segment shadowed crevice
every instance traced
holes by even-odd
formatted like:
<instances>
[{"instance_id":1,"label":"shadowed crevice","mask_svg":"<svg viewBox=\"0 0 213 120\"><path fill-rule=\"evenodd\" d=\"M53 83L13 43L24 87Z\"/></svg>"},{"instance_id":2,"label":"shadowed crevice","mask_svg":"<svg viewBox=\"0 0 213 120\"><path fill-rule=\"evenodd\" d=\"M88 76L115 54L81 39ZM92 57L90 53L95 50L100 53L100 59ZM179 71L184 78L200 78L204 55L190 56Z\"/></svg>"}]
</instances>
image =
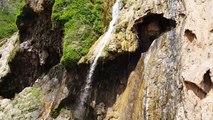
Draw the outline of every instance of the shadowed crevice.
<instances>
[{"instance_id":1,"label":"shadowed crevice","mask_svg":"<svg viewBox=\"0 0 213 120\"><path fill-rule=\"evenodd\" d=\"M203 80L200 84L200 85L204 92L205 91L207 94L212 88L212 84L213 84L211 80L210 74L210 70L209 70L204 74L203 79Z\"/></svg>"},{"instance_id":2,"label":"shadowed crevice","mask_svg":"<svg viewBox=\"0 0 213 120\"><path fill-rule=\"evenodd\" d=\"M205 98L205 97L207 93L200 88L199 86L194 83L188 81L184 81L184 83L186 87L187 91L189 90L193 91L194 94L201 99Z\"/></svg>"},{"instance_id":3,"label":"shadowed crevice","mask_svg":"<svg viewBox=\"0 0 213 120\"><path fill-rule=\"evenodd\" d=\"M139 51L144 52L146 52L149 48L153 41L158 38L164 33L170 31L171 29L176 27L176 21L171 19L166 19L168 18L163 17L163 14L155 14L151 13L137 20L136 21L134 26L133 31L134 32L137 34L138 38L139 48L138 46Z\"/></svg>"},{"instance_id":4,"label":"shadowed crevice","mask_svg":"<svg viewBox=\"0 0 213 120\"><path fill-rule=\"evenodd\" d=\"M194 39L197 39L196 35L190 30L188 29L186 30L185 31L185 35L190 42L194 41Z\"/></svg>"},{"instance_id":5,"label":"shadowed crevice","mask_svg":"<svg viewBox=\"0 0 213 120\"><path fill-rule=\"evenodd\" d=\"M210 75L210 70L208 70L203 76L203 81L200 81L202 82L198 85L197 85L194 83L188 81L184 81L184 83L186 87L187 90L189 90L193 91L195 95L201 99L205 98L208 93L212 88L213 83L212 83Z\"/></svg>"},{"instance_id":6,"label":"shadowed crevice","mask_svg":"<svg viewBox=\"0 0 213 120\"><path fill-rule=\"evenodd\" d=\"M20 44L18 49L13 59L8 63L10 67L10 73L5 76L0 84L0 96L7 98L12 98L26 87L32 86L37 78L43 74L47 73L52 67L60 62L60 58L62 54L62 44L63 30L60 25L55 28L52 28L51 16L52 10L53 2L44 1L42 5L45 9L38 13L34 12L30 5L26 4L23 8L20 15L16 17L17 19L16 23L19 30L20 39L19 40Z\"/></svg>"}]
</instances>

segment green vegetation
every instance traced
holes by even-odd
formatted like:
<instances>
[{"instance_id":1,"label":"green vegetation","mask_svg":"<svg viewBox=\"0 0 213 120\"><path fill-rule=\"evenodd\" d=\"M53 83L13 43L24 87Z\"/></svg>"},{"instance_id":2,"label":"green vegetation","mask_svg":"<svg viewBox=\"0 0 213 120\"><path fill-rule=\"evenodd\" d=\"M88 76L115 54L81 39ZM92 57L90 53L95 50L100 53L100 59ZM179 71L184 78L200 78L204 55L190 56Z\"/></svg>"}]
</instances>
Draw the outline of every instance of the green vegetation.
<instances>
[{"instance_id":1,"label":"green vegetation","mask_svg":"<svg viewBox=\"0 0 213 120\"><path fill-rule=\"evenodd\" d=\"M13 34L13 33L17 31L17 28L15 22L16 16L13 14L7 14L1 11L0 12L0 17L1 15L0 20L0 26L1 24L0 31L0 39L7 37L8 37Z\"/></svg>"},{"instance_id":2,"label":"green vegetation","mask_svg":"<svg viewBox=\"0 0 213 120\"><path fill-rule=\"evenodd\" d=\"M33 97L38 97L41 93L41 89L39 88L33 88L29 90L29 91Z\"/></svg>"},{"instance_id":3,"label":"green vegetation","mask_svg":"<svg viewBox=\"0 0 213 120\"><path fill-rule=\"evenodd\" d=\"M69 108L65 107L65 108L58 109L51 111L51 114L50 112L51 117L56 118L61 114L66 114L70 116L72 116L73 110L72 110Z\"/></svg>"},{"instance_id":4,"label":"green vegetation","mask_svg":"<svg viewBox=\"0 0 213 120\"><path fill-rule=\"evenodd\" d=\"M14 107L19 109L23 111L21 112L24 114L32 113L34 111L39 109L44 104L40 97L39 97L42 93L41 88L31 87L27 87L29 88L26 88L20 93L15 96L14 100L12 100L12 104Z\"/></svg>"},{"instance_id":5,"label":"green vegetation","mask_svg":"<svg viewBox=\"0 0 213 120\"><path fill-rule=\"evenodd\" d=\"M0 3L0 27L1 25L0 30L0 39L7 37L8 37L18 30L16 26L16 16L19 9L23 3L22 1L24 0L12 0L8 1L6 0L2 0Z\"/></svg>"},{"instance_id":6,"label":"green vegetation","mask_svg":"<svg viewBox=\"0 0 213 120\"><path fill-rule=\"evenodd\" d=\"M52 21L54 26L60 25L60 24L64 25L64 39L63 52L63 56L61 60L62 64L63 64L67 67L71 66L77 63L77 62L82 56L86 54L93 43L102 33L104 27L103 18L103 1L105 0L55 0L54 7L53 5Z\"/></svg>"},{"instance_id":7,"label":"green vegetation","mask_svg":"<svg viewBox=\"0 0 213 120\"><path fill-rule=\"evenodd\" d=\"M59 114L59 112L55 110L54 110L50 112L50 116L53 118L57 118Z\"/></svg>"}]
</instances>

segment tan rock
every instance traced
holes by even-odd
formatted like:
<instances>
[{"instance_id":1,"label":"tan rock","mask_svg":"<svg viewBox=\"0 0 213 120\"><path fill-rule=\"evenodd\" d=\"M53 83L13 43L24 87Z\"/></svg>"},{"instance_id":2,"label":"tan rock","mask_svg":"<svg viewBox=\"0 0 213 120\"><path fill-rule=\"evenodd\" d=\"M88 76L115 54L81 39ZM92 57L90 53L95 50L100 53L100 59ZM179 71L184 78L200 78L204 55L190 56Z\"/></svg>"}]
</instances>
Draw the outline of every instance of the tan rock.
<instances>
[{"instance_id":1,"label":"tan rock","mask_svg":"<svg viewBox=\"0 0 213 120\"><path fill-rule=\"evenodd\" d=\"M163 14L164 17L172 19L176 21L176 28L161 35L161 37L154 41L148 51L142 54L137 66L129 77L127 86L124 92L117 100L113 107L109 108L105 120L129 120L166 119L170 120L172 119L183 120L187 119L194 120L213 120L213 115L212 108L213 110L212 97L213 93L212 86L212 69L213 65L212 50L213 36L212 32L213 18L212 10L213 12L213 1L204 0L200 1L193 0L187 1L168 1L148 0L144 1L136 0L127 0L125 5L122 10L118 24L116 24L116 28L129 34L120 34L119 38L124 35L125 40L116 39L117 42L114 42L112 38L110 43L117 43L116 45L121 45L121 51L123 52L127 50L134 51L134 50L127 47L128 45L133 46L137 40L135 33L131 30L137 20L149 13ZM119 35L116 32L114 36Z\"/></svg>"},{"instance_id":2,"label":"tan rock","mask_svg":"<svg viewBox=\"0 0 213 120\"><path fill-rule=\"evenodd\" d=\"M45 0L27 0L27 4L30 4L30 7L33 8L34 12L39 12L45 9L43 8L44 6L43 7Z\"/></svg>"}]
</instances>

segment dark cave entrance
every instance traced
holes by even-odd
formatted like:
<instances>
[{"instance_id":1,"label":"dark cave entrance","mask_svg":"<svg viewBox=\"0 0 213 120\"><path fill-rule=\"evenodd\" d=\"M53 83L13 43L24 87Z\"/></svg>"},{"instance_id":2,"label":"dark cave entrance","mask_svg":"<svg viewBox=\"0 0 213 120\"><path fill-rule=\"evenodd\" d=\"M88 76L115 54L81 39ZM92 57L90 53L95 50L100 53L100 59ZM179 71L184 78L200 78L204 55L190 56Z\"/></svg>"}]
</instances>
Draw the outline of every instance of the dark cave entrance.
<instances>
[{"instance_id":1,"label":"dark cave entrance","mask_svg":"<svg viewBox=\"0 0 213 120\"><path fill-rule=\"evenodd\" d=\"M159 37L164 33L171 30L172 28L176 27L176 23L175 20L165 18L164 16L163 18L163 14L156 14L150 13L143 17L137 20L136 20L135 24L133 28L133 31L137 34L138 38L138 43L139 45L138 50L141 52L146 52L149 48L153 41Z\"/></svg>"}]
</instances>

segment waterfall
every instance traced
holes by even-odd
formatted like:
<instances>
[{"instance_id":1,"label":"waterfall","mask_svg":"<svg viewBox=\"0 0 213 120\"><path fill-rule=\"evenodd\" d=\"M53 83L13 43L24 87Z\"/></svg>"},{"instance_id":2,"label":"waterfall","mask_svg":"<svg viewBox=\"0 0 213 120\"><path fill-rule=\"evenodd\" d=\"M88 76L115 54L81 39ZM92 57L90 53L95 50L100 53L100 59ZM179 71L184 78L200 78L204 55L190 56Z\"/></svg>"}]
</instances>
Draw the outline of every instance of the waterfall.
<instances>
[{"instance_id":1,"label":"waterfall","mask_svg":"<svg viewBox=\"0 0 213 120\"><path fill-rule=\"evenodd\" d=\"M84 104L86 101L88 97L90 92L89 92L91 87L92 79L93 74L97 65L98 58L99 58L107 43L108 42L111 35L114 31L114 24L116 23L120 10L122 6L122 4L121 0L116 0L115 4L113 5L112 12L112 21L110 22L109 27L107 31L103 37L98 44L96 49L93 54L94 56L94 60L93 60L89 71L86 79L86 83L84 87L83 91L80 95L80 103L78 105L75 113L77 117L82 117L84 113Z\"/></svg>"}]
</instances>

